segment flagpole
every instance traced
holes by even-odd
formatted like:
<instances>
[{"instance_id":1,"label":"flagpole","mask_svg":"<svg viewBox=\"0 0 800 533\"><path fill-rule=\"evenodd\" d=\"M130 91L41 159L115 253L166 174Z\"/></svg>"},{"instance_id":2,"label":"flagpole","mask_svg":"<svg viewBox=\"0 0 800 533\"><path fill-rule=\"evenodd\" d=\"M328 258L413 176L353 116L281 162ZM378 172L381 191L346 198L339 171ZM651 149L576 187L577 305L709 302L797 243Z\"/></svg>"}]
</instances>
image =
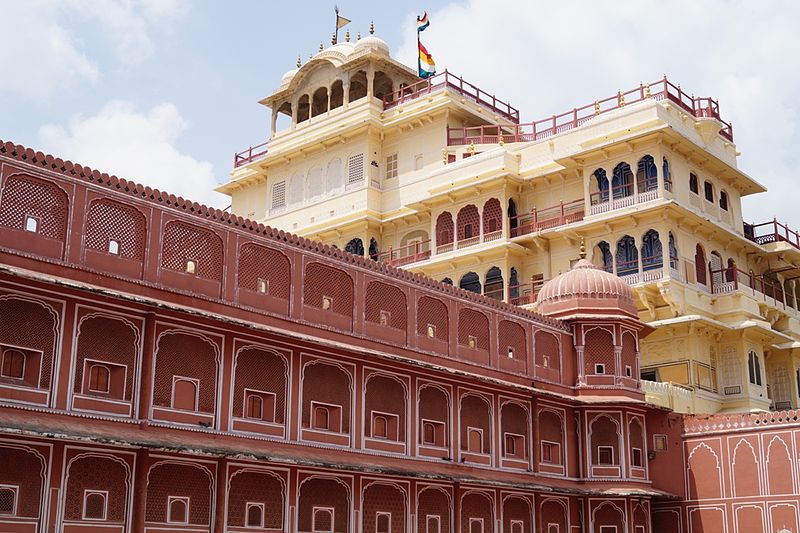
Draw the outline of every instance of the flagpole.
<instances>
[{"instance_id":1,"label":"flagpole","mask_svg":"<svg viewBox=\"0 0 800 533\"><path fill-rule=\"evenodd\" d=\"M418 21L417 30L417 36L418 46L416 56L417 54L418 64L418 74L421 78L422 73L421 70L420 48L420 41L419 20L419 16L417 16L417 23Z\"/></svg>"},{"instance_id":2,"label":"flagpole","mask_svg":"<svg viewBox=\"0 0 800 533\"><path fill-rule=\"evenodd\" d=\"M338 5L335 5L335 22L334 43L332 44L337 44L338 42L339 16L339 12Z\"/></svg>"}]
</instances>

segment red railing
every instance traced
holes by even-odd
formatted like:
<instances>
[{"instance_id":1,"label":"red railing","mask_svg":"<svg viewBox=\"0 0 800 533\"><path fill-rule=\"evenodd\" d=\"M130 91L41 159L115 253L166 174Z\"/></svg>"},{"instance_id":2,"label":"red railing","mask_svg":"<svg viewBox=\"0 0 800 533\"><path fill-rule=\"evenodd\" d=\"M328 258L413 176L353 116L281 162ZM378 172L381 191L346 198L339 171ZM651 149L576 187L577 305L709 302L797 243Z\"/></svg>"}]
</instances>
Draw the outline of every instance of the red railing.
<instances>
[{"instance_id":1,"label":"red railing","mask_svg":"<svg viewBox=\"0 0 800 533\"><path fill-rule=\"evenodd\" d=\"M665 78L651 84L638 87L566 112L529 123L506 126L491 125L457 128L448 128L448 146L469 144L471 142L475 144L497 143L501 134L505 142L528 142L552 136L576 128L597 115L649 98L657 100L668 100L696 118L714 118L722 122L723 126L719 132L724 138L733 141L732 125L720 118L718 101L708 97L694 97L684 92L679 85L675 85Z\"/></svg>"},{"instance_id":2,"label":"red railing","mask_svg":"<svg viewBox=\"0 0 800 533\"><path fill-rule=\"evenodd\" d=\"M420 241L395 249L389 248L389 250L382 252L378 255L378 261L387 263L393 266L401 266L428 259L431 255L430 240Z\"/></svg>"},{"instance_id":3,"label":"red railing","mask_svg":"<svg viewBox=\"0 0 800 533\"><path fill-rule=\"evenodd\" d=\"M520 306L535 303L537 297L542 287L547 282L544 280L537 280L537 281L509 286L509 303Z\"/></svg>"},{"instance_id":4,"label":"red railing","mask_svg":"<svg viewBox=\"0 0 800 533\"><path fill-rule=\"evenodd\" d=\"M534 208L528 213L511 217L510 216L511 236L514 237L527 234L546 229L550 229L583 220L584 216L584 200L580 199L568 203L560 202L558 205L541 209Z\"/></svg>"},{"instance_id":5,"label":"red railing","mask_svg":"<svg viewBox=\"0 0 800 533\"><path fill-rule=\"evenodd\" d=\"M744 231L746 237L754 242L761 245L774 242L787 242L800 250L800 233L790 229L785 225L774 219L773 221L759 224L745 224Z\"/></svg>"},{"instance_id":6,"label":"red railing","mask_svg":"<svg viewBox=\"0 0 800 533\"><path fill-rule=\"evenodd\" d=\"M710 290L712 294L725 294L740 290L749 290L755 297L757 293L774 300L775 305L779 304L785 309L787 305L791 308L795 307L790 293L789 298L780 283L775 283L751 272L746 272L735 267L728 267L710 271Z\"/></svg>"},{"instance_id":7,"label":"red railing","mask_svg":"<svg viewBox=\"0 0 800 533\"><path fill-rule=\"evenodd\" d=\"M268 151L267 144L268 146L268 141L255 146L252 146L247 149L237 153L234 156L234 168L237 168L242 165L249 163L266 155Z\"/></svg>"},{"instance_id":8,"label":"red railing","mask_svg":"<svg viewBox=\"0 0 800 533\"><path fill-rule=\"evenodd\" d=\"M444 88L452 90L460 95L488 108L495 113L515 123L519 123L519 111L509 104L498 99L492 94L487 93L476 86L445 70L444 72L401 88L388 94L383 97L384 109L390 109L405 102L410 101Z\"/></svg>"}]
</instances>

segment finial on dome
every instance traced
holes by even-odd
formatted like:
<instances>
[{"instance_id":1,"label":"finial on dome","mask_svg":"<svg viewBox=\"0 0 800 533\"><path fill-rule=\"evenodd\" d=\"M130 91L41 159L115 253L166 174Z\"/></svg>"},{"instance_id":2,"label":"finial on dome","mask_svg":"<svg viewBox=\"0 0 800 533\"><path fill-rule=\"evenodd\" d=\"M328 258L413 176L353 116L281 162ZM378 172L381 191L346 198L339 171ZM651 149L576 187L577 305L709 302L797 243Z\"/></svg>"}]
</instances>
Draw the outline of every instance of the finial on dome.
<instances>
[{"instance_id":1,"label":"finial on dome","mask_svg":"<svg viewBox=\"0 0 800 533\"><path fill-rule=\"evenodd\" d=\"M319 52L322 52L324 50L324 46L322 40L319 45Z\"/></svg>"},{"instance_id":2,"label":"finial on dome","mask_svg":"<svg viewBox=\"0 0 800 533\"><path fill-rule=\"evenodd\" d=\"M296 67L299 68L300 68L302 64L301 61L301 57L299 53L296 60Z\"/></svg>"},{"instance_id":3,"label":"finial on dome","mask_svg":"<svg viewBox=\"0 0 800 533\"><path fill-rule=\"evenodd\" d=\"M580 259L585 259L586 257L585 239L582 235L581 237L580 244L580 251L579 255Z\"/></svg>"},{"instance_id":4,"label":"finial on dome","mask_svg":"<svg viewBox=\"0 0 800 533\"><path fill-rule=\"evenodd\" d=\"M345 36L345 40L346 42L350 42L350 34L349 30L346 30Z\"/></svg>"},{"instance_id":5,"label":"finial on dome","mask_svg":"<svg viewBox=\"0 0 800 533\"><path fill-rule=\"evenodd\" d=\"M337 44L337 38L336 33L333 33L331 37L331 45L333 45Z\"/></svg>"},{"instance_id":6,"label":"finial on dome","mask_svg":"<svg viewBox=\"0 0 800 533\"><path fill-rule=\"evenodd\" d=\"M375 28L374 21L372 21L371 20L370 25L369 33L372 35L375 33Z\"/></svg>"},{"instance_id":7,"label":"finial on dome","mask_svg":"<svg viewBox=\"0 0 800 533\"><path fill-rule=\"evenodd\" d=\"M361 39L361 33L359 32L358 31L356 39L357 41Z\"/></svg>"}]
</instances>

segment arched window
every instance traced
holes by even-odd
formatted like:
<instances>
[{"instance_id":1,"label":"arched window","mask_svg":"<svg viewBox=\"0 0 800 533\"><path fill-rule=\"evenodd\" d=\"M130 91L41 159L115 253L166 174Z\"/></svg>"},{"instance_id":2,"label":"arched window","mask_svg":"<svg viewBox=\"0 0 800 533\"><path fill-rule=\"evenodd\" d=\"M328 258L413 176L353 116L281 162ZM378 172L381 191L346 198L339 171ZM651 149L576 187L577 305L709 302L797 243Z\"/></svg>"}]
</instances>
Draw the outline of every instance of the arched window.
<instances>
[{"instance_id":1,"label":"arched window","mask_svg":"<svg viewBox=\"0 0 800 533\"><path fill-rule=\"evenodd\" d=\"M689 187L691 192L695 194L699 194L699 191L698 178L694 173L690 173L689 178Z\"/></svg>"},{"instance_id":2,"label":"arched window","mask_svg":"<svg viewBox=\"0 0 800 533\"><path fill-rule=\"evenodd\" d=\"M676 270L678 269L678 253L675 242L675 238L671 232L669 234L669 245L670 263L670 267Z\"/></svg>"},{"instance_id":3,"label":"arched window","mask_svg":"<svg viewBox=\"0 0 800 533\"><path fill-rule=\"evenodd\" d=\"M491 298L502 301L504 298L504 285L501 270L495 266L490 268L486 275L484 290L484 295Z\"/></svg>"},{"instance_id":4,"label":"arched window","mask_svg":"<svg viewBox=\"0 0 800 533\"><path fill-rule=\"evenodd\" d=\"M329 430L330 428L330 421L329 412L327 408L322 406L315 406L314 411L314 429Z\"/></svg>"},{"instance_id":5,"label":"arched window","mask_svg":"<svg viewBox=\"0 0 800 533\"><path fill-rule=\"evenodd\" d=\"M198 388L198 384L192 380L184 378L174 378L173 385L173 396L172 407L176 409L195 411L197 410Z\"/></svg>"},{"instance_id":6,"label":"arched window","mask_svg":"<svg viewBox=\"0 0 800 533\"><path fill-rule=\"evenodd\" d=\"M613 170L612 183L611 182L613 198L621 198L631 196L633 193L633 173L630 167L627 163L623 162L617 165Z\"/></svg>"},{"instance_id":7,"label":"arched window","mask_svg":"<svg viewBox=\"0 0 800 533\"><path fill-rule=\"evenodd\" d=\"M180 497L169 497L168 502L168 513L167 522L172 523L180 523L187 524L189 515L188 510L189 502L188 498Z\"/></svg>"},{"instance_id":8,"label":"arched window","mask_svg":"<svg viewBox=\"0 0 800 533\"><path fill-rule=\"evenodd\" d=\"M508 214L511 231L518 227L518 223L516 205L513 199L508 199Z\"/></svg>"},{"instance_id":9,"label":"arched window","mask_svg":"<svg viewBox=\"0 0 800 533\"><path fill-rule=\"evenodd\" d=\"M698 284L703 285L707 285L706 266L706 261L704 251L700 244L697 244L696 247L695 259L695 263L696 279Z\"/></svg>"},{"instance_id":10,"label":"arched window","mask_svg":"<svg viewBox=\"0 0 800 533\"><path fill-rule=\"evenodd\" d=\"M750 383L758 386L762 386L762 377L760 361L758 355L754 351L750 351L748 355L748 363L749 379Z\"/></svg>"},{"instance_id":11,"label":"arched window","mask_svg":"<svg viewBox=\"0 0 800 533\"><path fill-rule=\"evenodd\" d=\"M308 120L309 116L310 107L309 102L309 96L306 94L302 95L298 101L297 110L297 123L299 123Z\"/></svg>"},{"instance_id":12,"label":"arched window","mask_svg":"<svg viewBox=\"0 0 800 533\"><path fill-rule=\"evenodd\" d=\"M330 100L330 110L343 106L343 80L335 80L331 87Z\"/></svg>"},{"instance_id":13,"label":"arched window","mask_svg":"<svg viewBox=\"0 0 800 533\"><path fill-rule=\"evenodd\" d=\"M377 261L379 256L379 247L377 242L375 238L370 238L369 251L369 256L373 261Z\"/></svg>"},{"instance_id":14,"label":"arched window","mask_svg":"<svg viewBox=\"0 0 800 533\"><path fill-rule=\"evenodd\" d=\"M727 263L727 269L725 275L725 282L733 282L736 278L736 267L735 262L732 258L728 258Z\"/></svg>"},{"instance_id":15,"label":"arched window","mask_svg":"<svg viewBox=\"0 0 800 533\"><path fill-rule=\"evenodd\" d=\"M672 181L670 169L668 160L664 156L662 159L662 170L664 182L664 188L668 191L672 191Z\"/></svg>"},{"instance_id":16,"label":"arched window","mask_svg":"<svg viewBox=\"0 0 800 533\"><path fill-rule=\"evenodd\" d=\"M355 255L362 256L364 255L364 246L362 240L359 238L354 238L348 242L345 247L345 251Z\"/></svg>"},{"instance_id":17,"label":"arched window","mask_svg":"<svg viewBox=\"0 0 800 533\"><path fill-rule=\"evenodd\" d=\"M651 229L644 236L642 242L642 262L644 271L659 269L663 267L662 246L658 232Z\"/></svg>"},{"instance_id":18,"label":"arched window","mask_svg":"<svg viewBox=\"0 0 800 533\"><path fill-rule=\"evenodd\" d=\"M327 112L328 108L328 92L327 87L319 87L313 94L312 106L311 115L313 117L323 113Z\"/></svg>"},{"instance_id":19,"label":"arched window","mask_svg":"<svg viewBox=\"0 0 800 533\"><path fill-rule=\"evenodd\" d=\"M616 258L617 268L617 275L622 276L638 273L638 252L633 237L626 235L617 242Z\"/></svg>"},{"instance_id":20,"label":"arched window","mask_svg":"<svg viewBox=\"0 0 800 533\"><path fill-rule=\"evenodd\" d=\"M597 245L601 255L602 264L603 268L606 272L613 272L613 258L612 254L610 250L610 245L605 241L601 241Z\"/></svg>"},{"instance_id":21,"label":"arched window","mask_svg":"<svg viewBox=\"0 0 800 533\"><path fill-rule=\"evenodd\" d=\"M608 191L609 187L606 170L602 168L598 168L592 173L597 183L598 191L598 195L595 201L591 202L594 204L608 201L609 195Z\"/></svg>"},{"instance_id":22,"label":"arched window","mask_svg":"<svg viewBox=\"0 0 800 533\"><path fill-rule=\"evenodd\" d=\"M453 242L453 221L451 213L447 212L443 212L438 216L436 226L436 242L437 246L447 245Z\"/></svg>"},{"instance_id":23,"label":"arched window","mask_svg":"<svg viewBox=\"0 0 800 533\"><path fill-rule=\"evenodd\" d=\"M480 280L478 276L475 272L468 272L460 279L459 286L462 289L479 294L482 292Z\"/></svg>"},{"instance_id":24,"label":"arched window","mask_svg":"<svg viewBox=\"0 0 800 533\"><path fill-rule=\"evenodd\" d=\"M259 419L259 420L263 418L263 401L261 397L255 394L251 394L247 396L246 409L246 418Z\"/></svg>"},{"instance_id":25,"label":"arched window","mask_svg":"<svg viewBox=\"0 0 800 533\"><path fill-rule=\"evenodd\" d=\"M387 438L387 429L388 423L386 417L380 416L375 416L373 420L372 435L375 438Z\"/></svg>"},{"instance_id":26,"label":"arched window","mask_svg":"<svg viewBox=\"0 0 800 533\"><path fill-rule=\"evenodd\" d=\"M4 487L0 487L0 516L7 515L13 516L16 514L17 492L17 487L12 487L6 486Z\"/></svg>"},{"instance_id":27,"label":"arched window","mask_svg":"<svg viewBox=\"0 0 800 533\"><path fill-rule=\"evenodd\" d=\"M722 283L724 278L723 267L723 261L721 255L716 251L712 251L710 255L710 262L709 267L711 274L712 288L719 287Z\"/></svg>"},{"instance_id":28,"label":"arched window","mask_svg":"<svg viewBox=\"0 0 800 533\"><path fill-rule=\"evenodd\" d=\"M714 192L712 183L707 180L704 183L704 194L705 200L711 203L714 203Z\"/></svg>"},{"instance_id":29,"label":"arched window","mask_svg":"<svg viewBox=\"0 0 800 533\"><path fill-rule=\"evenodd\" d=\"M517 269L513 267L510 270L509 289L511 299L519 297L519 285Z\"/></svg>"},{"instance_id":30,"label":"arched window","mask_svg":"<svg viewBox=\"0 0 800 533\"><path fill-rule=\"evenodd\" d=\"M103 492L86 491L84 497L84 501L83 518L91 520L104 520L106 517L106 510L107 494Z\"/></svg>"},{"instance_id":31,"label":"arched window","mask_svg":"<svg viewBox=\"0 0 800 533\"><path fill-rule=\"evenodd\" d=\"M726 191L721 191L720 194L719 202L719 206L722 210L727 211L728 211L728 196Z\"/></svg>"},{"instance_id":32,"label":"arched window","mask_svg":"<svg viewBox=\"0 0 800 533\"><path fill-rule=\"evenodd\" d=\"M653 157L649 155L646 155L638 161L637 176L637 184L639 192L645 192L653 190L657 188L657 168Z\"/></svg>"},{"instance_id":33,"label":"arched window","mask_svg":"<svg viewBox=\"0 0 800 533\"><path fill-rule=\"evenodd\" d=\"M264 517L264 511L263 504L247 503L247 527L259 528L263 528L264 524L263 515Z\"/></svg>"},{"instance_id":34,"label":"arched window","mask_svg":"<svg viewBox=\"0 0 800 533\"><path fill-rule=\"evenodd\" d=\"M108 367L103 365L95 364L90 366L89 371L89 382L88 387L90 391L95 392L108 393L110 389L110 373Z\"/></svg>"},{"instance_id":35,"label":"arched window","mask_svg":"<svg viewBox=\"0 0 800 533\"><path fill-rule=\"evenodd\" d=\"M2 353L2 371L0 375L7 378L20 379L24 378L25 360L25 356L21 351L13 349L4 349Z\"/></svg>"}]
</instances>

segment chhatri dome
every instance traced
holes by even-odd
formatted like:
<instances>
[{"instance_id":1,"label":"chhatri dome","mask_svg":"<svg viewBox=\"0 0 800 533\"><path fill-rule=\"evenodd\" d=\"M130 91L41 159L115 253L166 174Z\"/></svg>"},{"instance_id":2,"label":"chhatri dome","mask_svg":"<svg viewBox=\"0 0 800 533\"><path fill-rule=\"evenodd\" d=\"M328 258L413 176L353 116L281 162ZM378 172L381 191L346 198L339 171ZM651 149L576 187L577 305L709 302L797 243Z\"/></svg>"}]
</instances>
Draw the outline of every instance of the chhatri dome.
<instances>
[{"instance_id":1,"label":"chhatri dome","mask_svg":"<svg viewBox=\"0 0 800 533\"><path fill-rule=\"evenodd\" d=\"M633 288L619 277L605 271L587 260L582 246L581 258L568 272L561 274L544 284L537 297L536 302L538 313L559 318L573 318L595 316L626 316L636 318L638 315L634 301Z\"/></svg>"}]
</instances>

